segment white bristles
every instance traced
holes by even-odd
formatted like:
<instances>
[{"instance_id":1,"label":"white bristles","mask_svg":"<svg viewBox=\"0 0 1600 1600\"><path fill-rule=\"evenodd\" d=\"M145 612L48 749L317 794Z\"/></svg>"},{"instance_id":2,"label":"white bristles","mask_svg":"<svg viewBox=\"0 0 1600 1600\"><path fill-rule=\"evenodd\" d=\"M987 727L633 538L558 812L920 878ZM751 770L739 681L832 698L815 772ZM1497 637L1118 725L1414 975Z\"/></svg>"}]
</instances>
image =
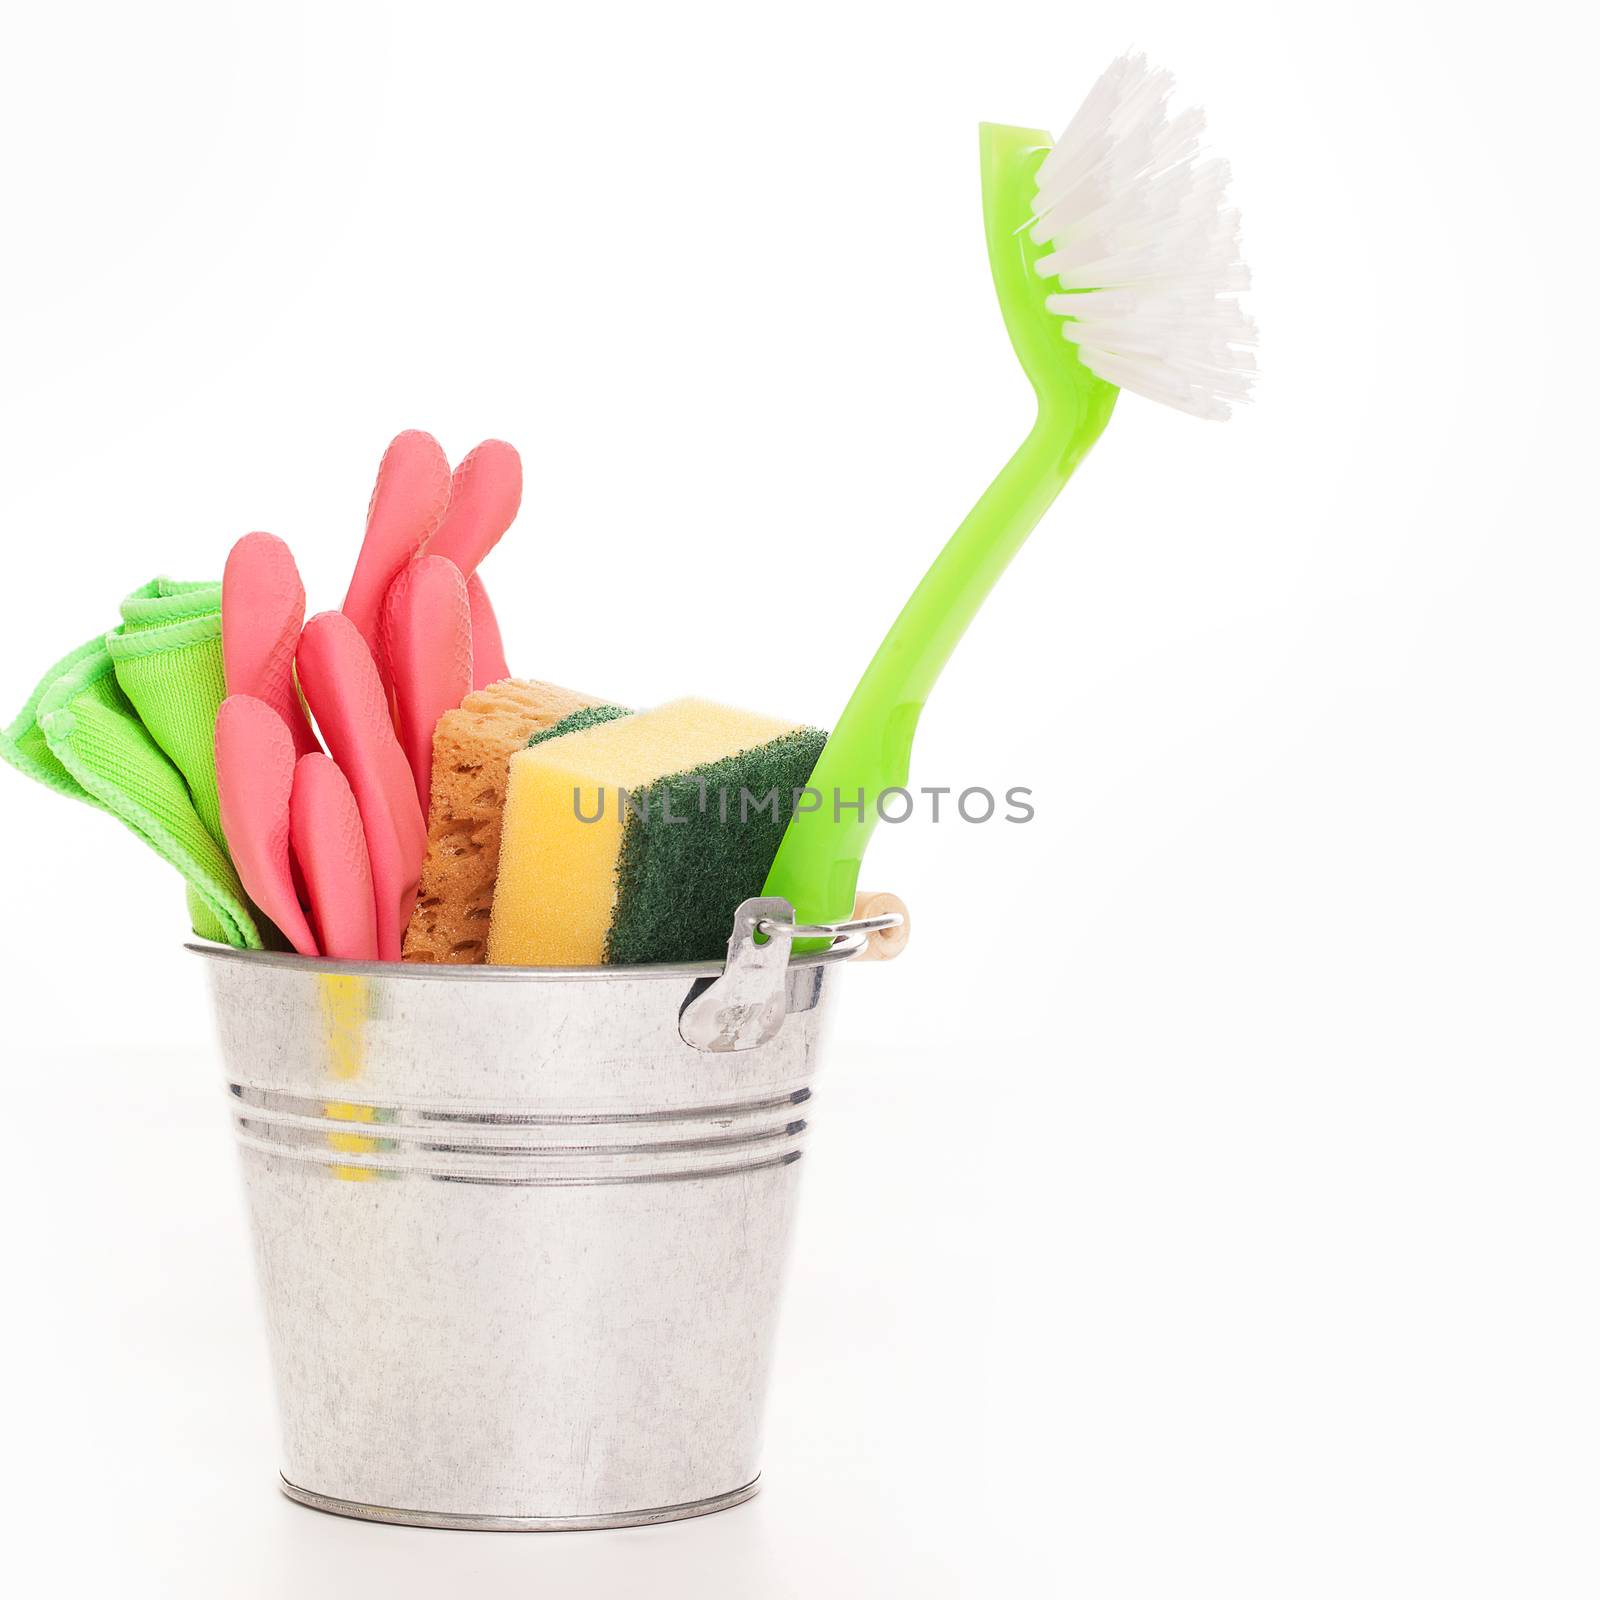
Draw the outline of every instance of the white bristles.
<instances>
[{"instance_id":1,"label":"white bristles","mask_svg":"<svg viewBox=\"0 0 1600 1600\"><path fill-rule=\"evenodd\" d=\"M1040 166L1030 238L1050 250L1037 262L1040 275L1057 280L1062 291L1045 299L1090 370L1111 383L1205 418L1226 419L1232 401L1246 399L1254 368L1255 328L1234 297L1248 285L1248 272L1239 256L1239 214L1227 204L1228 167L1219 159L1198 157L1205 118L1196 108L1167 116L1173 79L1133 53L1111 64Z\"/></svg>"}]
</instances>

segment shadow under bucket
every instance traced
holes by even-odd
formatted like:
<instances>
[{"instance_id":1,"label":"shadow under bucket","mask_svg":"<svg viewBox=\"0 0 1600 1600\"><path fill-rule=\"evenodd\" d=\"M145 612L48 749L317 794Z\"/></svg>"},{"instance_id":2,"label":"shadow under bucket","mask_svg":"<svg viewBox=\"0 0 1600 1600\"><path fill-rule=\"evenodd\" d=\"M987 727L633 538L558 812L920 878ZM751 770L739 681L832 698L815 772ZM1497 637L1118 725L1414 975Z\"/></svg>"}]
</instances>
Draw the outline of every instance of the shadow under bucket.
<instances>
[{"instance_id":1,"label":"shadow under bucket","mask_svg":"<svg viewBox=\"0 0 1600 1600\"><path fill-rule=\"evenodd\" d=\"M773 964L787 939L760 945L772 1036L699 1049L679 1029L709 987L735 978L737 931L726 974L716 965L550 969L353 964L191 945L206 958L245 1179L282 1423L284 1488L295 1500L350 1516L430 1526L527 1530L613 1527L693 1516L735 1504L756 1492L763 1405L819 1042L838 963L859 951L860 940Z\"/></svg>"}]
</instances>

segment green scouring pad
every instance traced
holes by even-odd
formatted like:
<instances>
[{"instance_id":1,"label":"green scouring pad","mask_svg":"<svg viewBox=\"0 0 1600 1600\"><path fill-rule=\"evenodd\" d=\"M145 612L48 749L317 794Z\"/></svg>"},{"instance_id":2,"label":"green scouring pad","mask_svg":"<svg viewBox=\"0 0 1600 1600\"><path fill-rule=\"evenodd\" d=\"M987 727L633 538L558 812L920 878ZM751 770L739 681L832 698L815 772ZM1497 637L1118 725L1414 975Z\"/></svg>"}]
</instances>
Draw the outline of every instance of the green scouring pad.
<instances>
[{"instance_id":1,"label":"green scouring pad","mask_svg":"<svg viewBox=\"0 0 1600 1600\"><path fill-rule=\"evenodd\" d=\"M548 728L536 732L526 741L529 748L570 733L633 714L629 708L608 704L583 707L570 713Z\"/></svg>"}]
</instances>

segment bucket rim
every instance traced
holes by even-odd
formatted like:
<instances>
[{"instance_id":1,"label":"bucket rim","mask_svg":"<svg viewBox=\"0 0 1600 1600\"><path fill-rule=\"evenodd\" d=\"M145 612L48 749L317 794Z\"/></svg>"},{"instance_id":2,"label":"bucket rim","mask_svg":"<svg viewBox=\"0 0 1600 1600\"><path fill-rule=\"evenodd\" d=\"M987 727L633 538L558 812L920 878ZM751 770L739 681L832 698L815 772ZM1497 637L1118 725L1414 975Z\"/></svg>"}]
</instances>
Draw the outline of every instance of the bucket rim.
<instances>
[{"instance_id":1,"label":"bucket rim","mask_svg":"<svg viewBox=\"0 0 1600 1600\"><path fill-rule=\"evenodd\" d=\"M207 959L236 962L281 971L303 972L321 976L355 976L400 981L494 983L695 979L717 976L724 971L724 962L715 960L679 963L545 967L475 964L410 963L401 961L349 961L284 952L249 950L201 941L186 941L182 948ZM789 956L789 969L804 969L845 962L860 953L860 941L848 939L827 949Z\"/></svg>"}]
</instances>

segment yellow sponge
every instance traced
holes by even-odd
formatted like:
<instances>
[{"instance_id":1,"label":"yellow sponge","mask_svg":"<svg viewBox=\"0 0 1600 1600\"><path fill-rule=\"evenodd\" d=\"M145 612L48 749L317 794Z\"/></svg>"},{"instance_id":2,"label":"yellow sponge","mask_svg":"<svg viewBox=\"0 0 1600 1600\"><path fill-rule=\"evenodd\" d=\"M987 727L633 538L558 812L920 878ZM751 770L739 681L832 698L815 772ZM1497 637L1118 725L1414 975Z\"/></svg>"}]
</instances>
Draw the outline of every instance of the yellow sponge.
<instances>
[{"instance_id":1,"label":"yellow sponge","mask_svg":"<svg viewBox=\"0 0 1600 1600\"><path fill-rule=\"evenodd\" d=\"M582 708L602 704L593 696L534 681L506 679L469 694L458 708L441 715L434 734L427 852L422 866L418 898L405 936L402 960L414 963L470 964L483 962L499 853L501 821L509 759L533 737Z\"/></svg>"},{"instance_id":2,"label":"yellow sponge","mask_svg":"<svg viewBox=\"0 0 1600 1600\"><path fill-rule=\"evenodd\" d=\"M742 900L759 893L785 828L826 739L822 731L692 698L549 739L511 757L488 951L491 964L561 966L707 959L724 953L733 911Z\"/></svg>"}]
</instances>

